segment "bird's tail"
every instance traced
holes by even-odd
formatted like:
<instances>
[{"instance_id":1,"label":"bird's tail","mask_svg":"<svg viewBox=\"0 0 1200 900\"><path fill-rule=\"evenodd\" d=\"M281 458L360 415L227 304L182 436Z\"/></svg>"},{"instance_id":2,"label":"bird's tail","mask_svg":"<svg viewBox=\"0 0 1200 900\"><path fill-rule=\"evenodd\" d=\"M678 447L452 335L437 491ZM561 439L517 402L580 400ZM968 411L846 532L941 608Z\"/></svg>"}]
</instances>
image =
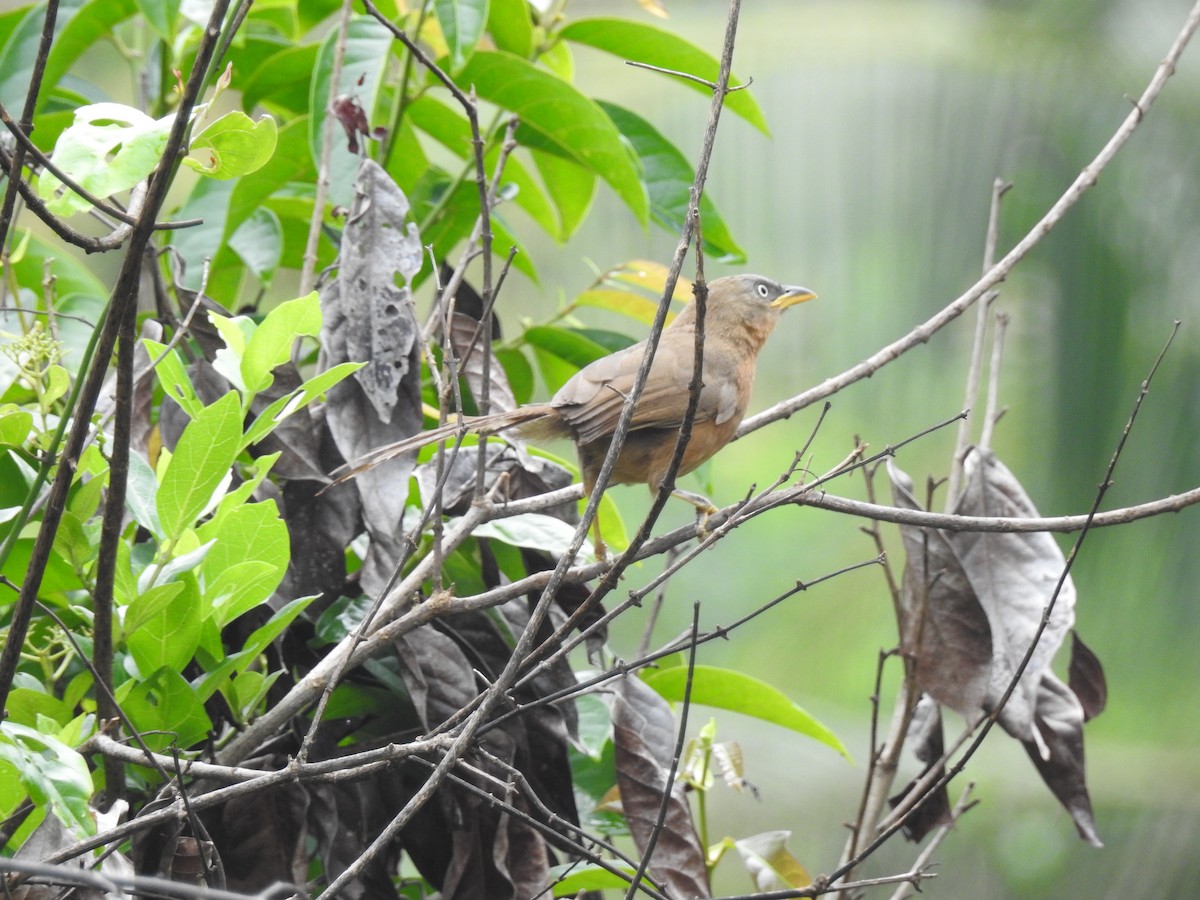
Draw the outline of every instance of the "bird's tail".
<instances>
[{"instance_id":1,"label":"bird's tail","mask_svg":"<svg viewBox=\"0 0 1200 900\"><path fill-rule=\"evenodd\" d=\"M464 417L458 421L416 434L402 440L378 447L331 473L331 487L349 480L367 470L403 454L437 442L448 440L467 434L487 436L521 426L526 426L557 414L549 404L531 404L510 411L483 416Z\"/></svg>"}]
</instances>

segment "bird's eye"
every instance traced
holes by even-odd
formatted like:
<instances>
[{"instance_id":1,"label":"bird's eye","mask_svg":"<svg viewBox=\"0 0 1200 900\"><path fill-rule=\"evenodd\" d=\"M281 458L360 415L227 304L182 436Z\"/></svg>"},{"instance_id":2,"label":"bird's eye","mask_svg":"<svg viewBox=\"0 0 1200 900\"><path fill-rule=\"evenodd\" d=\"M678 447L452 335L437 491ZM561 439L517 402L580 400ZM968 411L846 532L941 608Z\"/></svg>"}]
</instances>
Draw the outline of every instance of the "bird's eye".
<instances>
[{"instance_id":1,"label":"bird's eye","mask_svg":"<svg viewBox=\"0 0 1200 900\"><path fill-rule=\"evenodd\" d=\"M770 291L767 285L763 283L759 283L756 289L759 296L765 299L769 296Z\"/></svg>"}]
</instances>

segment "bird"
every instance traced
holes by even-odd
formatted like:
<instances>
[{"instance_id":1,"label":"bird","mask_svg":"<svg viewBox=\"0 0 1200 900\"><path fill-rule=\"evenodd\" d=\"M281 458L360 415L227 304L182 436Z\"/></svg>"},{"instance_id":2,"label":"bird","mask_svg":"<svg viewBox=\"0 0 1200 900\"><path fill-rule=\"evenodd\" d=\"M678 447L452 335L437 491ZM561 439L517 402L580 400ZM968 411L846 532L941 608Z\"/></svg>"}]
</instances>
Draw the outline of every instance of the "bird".
<instances>
[{"instance_id":1,"label":"bird","mask_svg":"<svg viewBox=\"0 0 1200 900\"><path fill-rule=\"evenodd\" d=\"M690 435L677 475L687 475L730 443L747 409L753 385L758 354L786 308L817 297L809 288L782 284L762 275L742 274L717 278L707 285L701 386ZM338 473L337 483L397 455L468 432L488 436L514 429L520 437L536 440L568 438L576 444L585 496L591 495L612 441L625 400L632 389L648 342L644 340L587 364L565 383L548 402L527 404L511 411L465 418L376 449ZM610 477L611 484L647 484L656 495L666 478L689 403L695 355L697 304L689 304L662 332L644 387L636 402L628 432ZM695 506L704 518L717 510L710 500L698 494L677 489L672 493ZM597 555L603 546L597 535Z\"/></svg>"}]
</instances>

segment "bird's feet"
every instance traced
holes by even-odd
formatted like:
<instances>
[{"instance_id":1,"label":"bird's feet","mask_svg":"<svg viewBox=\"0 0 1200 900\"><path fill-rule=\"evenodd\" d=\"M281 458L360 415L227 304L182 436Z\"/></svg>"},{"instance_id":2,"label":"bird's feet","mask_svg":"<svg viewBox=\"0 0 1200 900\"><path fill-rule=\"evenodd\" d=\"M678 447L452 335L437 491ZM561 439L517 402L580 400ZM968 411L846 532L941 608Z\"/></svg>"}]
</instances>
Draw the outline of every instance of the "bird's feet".
<instances>
[{"instance_id":1,"label":"bird's feet","mask_svg":"<svg viewBox=\"0 0 1200 900\"><path fill-rule=\"evenodd\" d=\"M700 494L683 490L678 488L673 491L673 495L687 502L695 507L697 511L697 535L699 540L703 541L707 536L707 528L708 518L720 510L709 499Z\"/></svg>"}]
</instances>

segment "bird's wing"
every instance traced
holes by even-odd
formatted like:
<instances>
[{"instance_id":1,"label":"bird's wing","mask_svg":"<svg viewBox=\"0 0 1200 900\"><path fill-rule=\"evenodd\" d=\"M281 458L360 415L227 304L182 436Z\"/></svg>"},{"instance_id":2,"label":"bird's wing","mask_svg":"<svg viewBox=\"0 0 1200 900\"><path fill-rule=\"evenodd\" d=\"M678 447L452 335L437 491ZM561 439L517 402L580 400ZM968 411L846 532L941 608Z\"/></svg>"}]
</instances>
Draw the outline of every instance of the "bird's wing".
<instances>
[{"instance_id":1,"label":"bird's wing","mask_svg":"<svg viewBox=\"0 0 1200 900\"><path fill-rule=\"evenodd\" d=\"M625 399L632 389L645 348L643 341L596 361L583 369L564 385L550 403L574 431L579 443L588 443L612 434L616 427ZM645 385L634 411L631 429L678 427L682 422L688 403L688 386L691 382L693 354L690 340L668 342L665 334L654 359ZM720 420L731 398L723 398L718 391L705 388L701 393L695 421Z\"/></svg>"}]
</instances>

